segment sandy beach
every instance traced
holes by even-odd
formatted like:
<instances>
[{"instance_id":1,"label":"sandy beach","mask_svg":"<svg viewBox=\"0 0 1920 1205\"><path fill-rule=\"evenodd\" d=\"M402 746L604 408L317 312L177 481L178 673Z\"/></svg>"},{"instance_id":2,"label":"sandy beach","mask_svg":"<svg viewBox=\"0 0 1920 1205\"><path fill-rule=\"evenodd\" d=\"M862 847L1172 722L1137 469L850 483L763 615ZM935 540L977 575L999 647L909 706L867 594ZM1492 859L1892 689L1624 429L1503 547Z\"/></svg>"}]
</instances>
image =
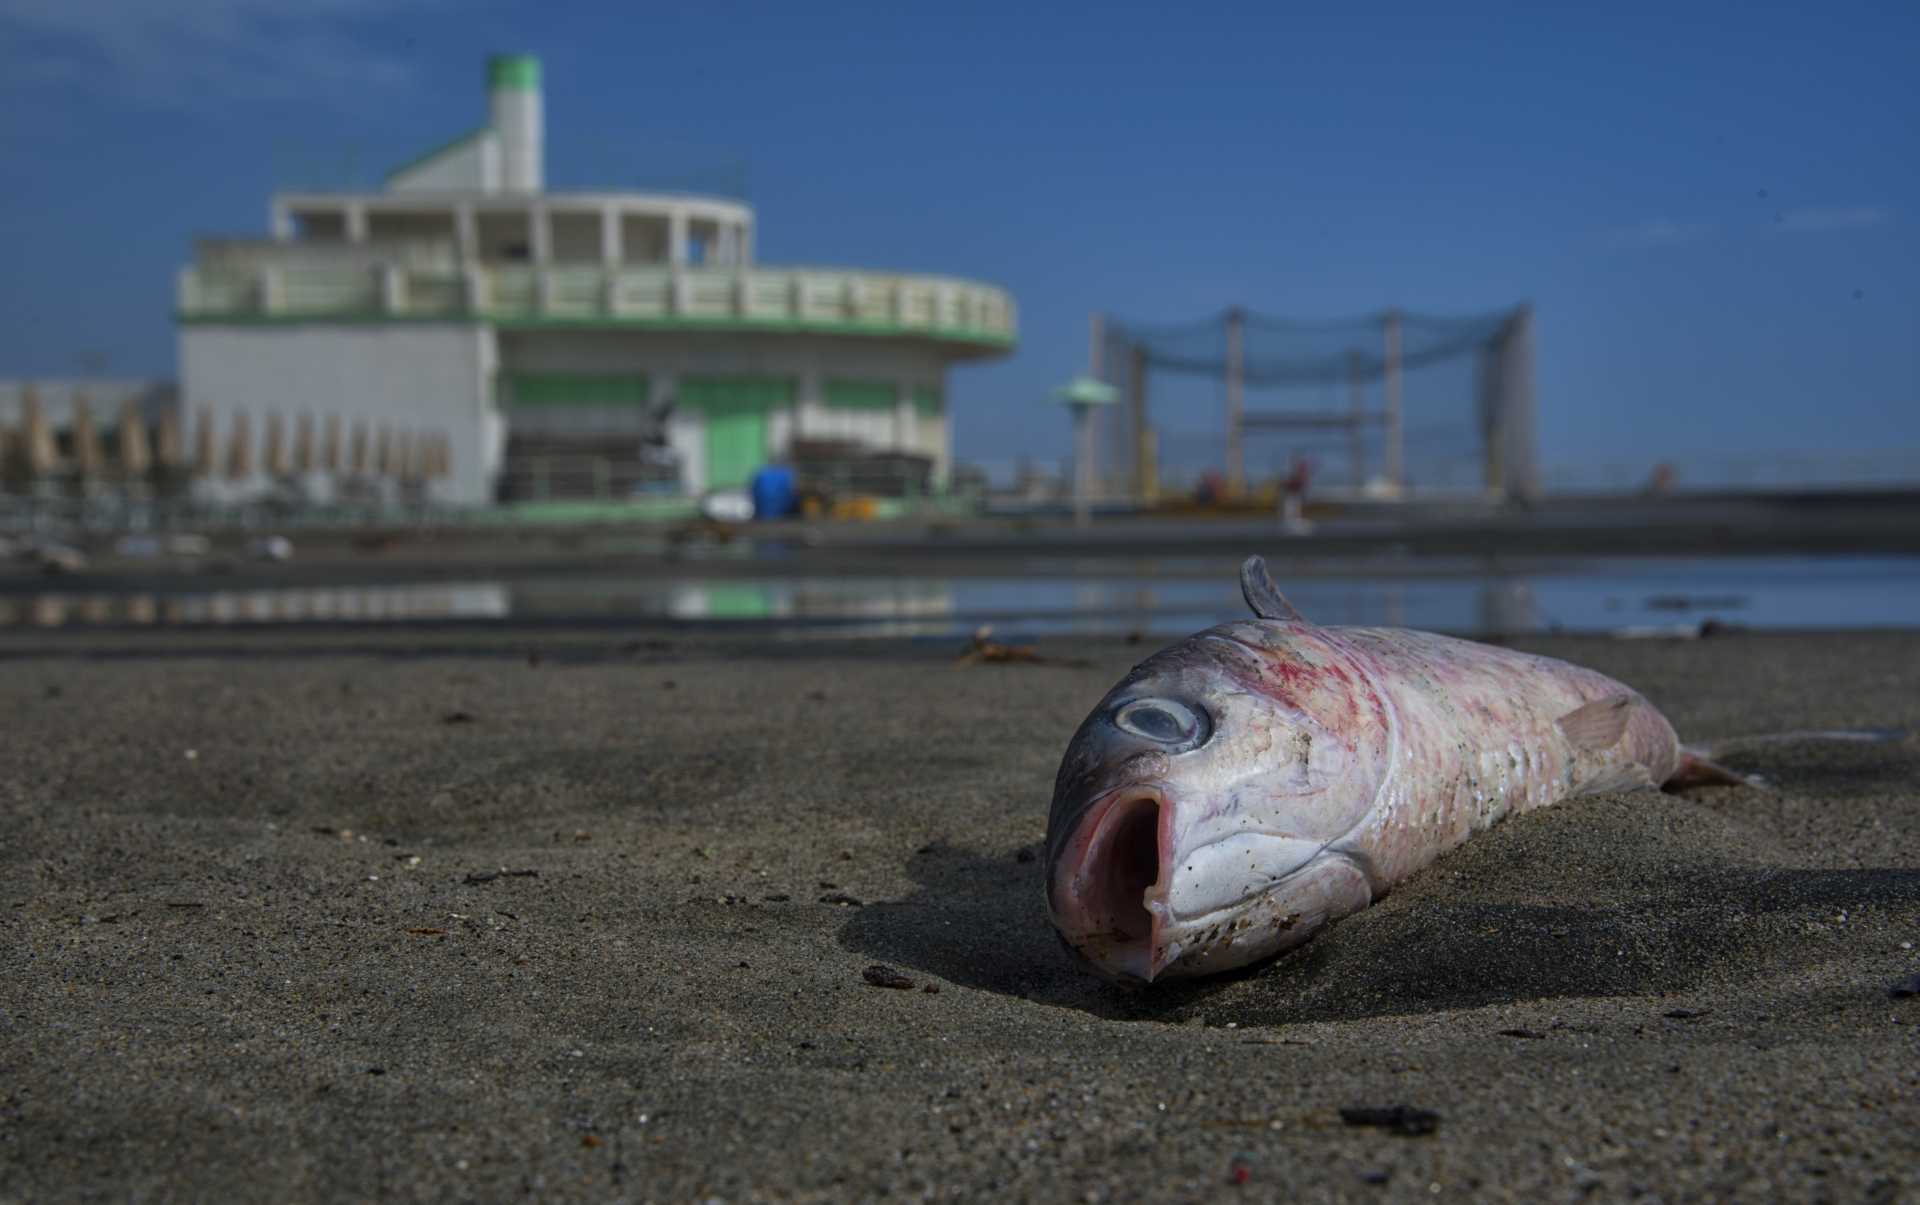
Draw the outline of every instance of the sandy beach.
<instances>
[{"instance_id":1,"label":"sandy beach","mask_svg":"<svg viewBox=\"0 0 1920 1205\"><path fill-rule=\"evenodd\" d=\"M0 1200L714 1199L1397 1200L1902 1201L1920 1192L1920 998L1892 994L1920 963L1920 744L1768 746L1732 760L1777 786L1590 797L1518 819L1482 836L1291 957L1230 978L1130 994L1094 981L1069 962L1043 917L1037 851L1058 756L1079 719L1147 646L1079 639L1041 646L1066 664L954 667L951 642L875 643L471 631L0 634ZM1695 641L1526 640L1522 647L1588 664L1638 687L1691 739L1824 726L1920 726L1920 634L1738 635ZM1347 1124L1342 1109L1397 1107L1403 1128ZM870 984L877 963L912 986Z\"/></svg>"}]
</instances>

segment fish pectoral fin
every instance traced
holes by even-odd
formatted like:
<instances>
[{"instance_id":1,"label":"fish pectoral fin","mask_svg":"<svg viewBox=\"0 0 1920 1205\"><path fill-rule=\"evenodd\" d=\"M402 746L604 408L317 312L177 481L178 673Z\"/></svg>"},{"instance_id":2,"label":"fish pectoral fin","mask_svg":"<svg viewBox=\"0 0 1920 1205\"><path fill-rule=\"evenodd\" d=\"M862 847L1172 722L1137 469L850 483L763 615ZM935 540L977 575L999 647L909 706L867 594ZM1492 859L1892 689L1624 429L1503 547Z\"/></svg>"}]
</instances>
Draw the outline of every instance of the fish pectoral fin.
<instances>
[{"instance_id":1,"label":"fish pectoral fin","mask_svg":"<svg viewBox=\"0 0 1920 1205\"><path fill-rule=\"evenodd\" d=\"M1252 612L1259 618L1306 623L1310 622L1284 598L1273 581L1262 557L1255 555L1247 558L1241 568L1241 581L1243 596Z\"/></svg>"},{"instance_id":2,"label":"fish pectoral fin","mask_svg":"<svg viewBox=\"0 0 1920 1205\"><path fill-rule=\"evenodd\" d=\"M1588 703L1560 717L1556 722L1561 731L1573 745L1584 750L1599 752L1612 748L1624 735L1634 700L1632 695L1623 693Z\"/></svg>"}]
</instances>

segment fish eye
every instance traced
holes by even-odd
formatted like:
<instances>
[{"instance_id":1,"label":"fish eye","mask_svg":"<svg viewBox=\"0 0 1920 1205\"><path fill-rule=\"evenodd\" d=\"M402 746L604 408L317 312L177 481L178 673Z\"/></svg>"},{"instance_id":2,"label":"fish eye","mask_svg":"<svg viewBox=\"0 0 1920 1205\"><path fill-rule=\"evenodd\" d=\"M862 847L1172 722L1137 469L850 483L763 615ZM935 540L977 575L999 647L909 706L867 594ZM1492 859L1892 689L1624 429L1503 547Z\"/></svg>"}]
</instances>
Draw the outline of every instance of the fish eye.
<instances>
[{"instance_id":1,"label":"fish eye","mask_svg":"<svg viewBox=\"0 0 1920 1205\"><path fill-rule=\"evenodd\" d=\"M1168 699L1149 698L1135 700L1121 706L1112 719L1121 730L1160 744L1178 747L1176 751L1184 751L1200 745L1210 733L1203 717L1184 704Z\"/></svg>"}]
</instances>

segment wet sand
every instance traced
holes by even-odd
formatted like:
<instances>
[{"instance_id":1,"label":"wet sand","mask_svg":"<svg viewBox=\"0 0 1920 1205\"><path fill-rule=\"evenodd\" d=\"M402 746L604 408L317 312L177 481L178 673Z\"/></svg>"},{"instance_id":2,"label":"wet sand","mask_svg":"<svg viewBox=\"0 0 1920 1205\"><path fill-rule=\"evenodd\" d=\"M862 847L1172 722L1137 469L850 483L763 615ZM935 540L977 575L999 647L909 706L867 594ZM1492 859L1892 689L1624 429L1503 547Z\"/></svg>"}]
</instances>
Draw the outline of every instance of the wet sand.
<instances>
[{"instance_id":1,"label":"wet sand","mask_svg":"<svg viewBox=\"0 0 1920 1205\"><path fill-rule=\"evenodd\" d=\"M1779 786L1598 796L1523 817L1479 838L1290 958L1232 978L1127 995L1071 966L1043 920L1037 849L1057 758L1081 715L1146 648L1090 640L1042 646L1088 665L952 667L948 644L777 644L542 633L14 633L0 645L0 1199L872 1199L1199 1200L1230 1192L1307 1200L1908 1200L1920 1191L1920 999L1889 994L1920 957L1920 745L1766 747L1734 760ZM1816 726L1920 724L1920 634L1743 636L1691 642L1525 641L1638 685L1692 738ZM1341 1108L1401 1104L1439 1115L1424 1136L1343 1124ZM914 982L911 991L869 985L862 971L882 962Z\"/></svg>"}]
</instances>

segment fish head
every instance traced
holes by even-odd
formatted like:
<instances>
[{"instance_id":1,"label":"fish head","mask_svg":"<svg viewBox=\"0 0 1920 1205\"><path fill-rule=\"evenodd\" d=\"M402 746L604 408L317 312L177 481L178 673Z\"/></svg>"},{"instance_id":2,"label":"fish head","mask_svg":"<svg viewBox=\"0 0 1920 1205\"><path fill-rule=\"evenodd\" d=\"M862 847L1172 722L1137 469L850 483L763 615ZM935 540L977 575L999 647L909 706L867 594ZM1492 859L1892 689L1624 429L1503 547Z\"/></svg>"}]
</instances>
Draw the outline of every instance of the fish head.
<instances>
[{"instance_id":1,"label":"fish head","mask_svg":"<svg viewBox=\"0 0 1920 1205\"><path fill-rule=\"evenodd\" d=\"M1046 865L1049 915L1067 945L1098 972L1119 982L1140 983L1231 969L1299 944L1330 920L1365 907L1373 898L1363 858L1334 846L1366 818L1384 777L1389 739L1384 707L1352 655L1322 630L1303 623L1250 621L1203 631L1143 662L1102 699L1076 732L1063 758L1050 811Z\"/></svg>"}]
</instances>

